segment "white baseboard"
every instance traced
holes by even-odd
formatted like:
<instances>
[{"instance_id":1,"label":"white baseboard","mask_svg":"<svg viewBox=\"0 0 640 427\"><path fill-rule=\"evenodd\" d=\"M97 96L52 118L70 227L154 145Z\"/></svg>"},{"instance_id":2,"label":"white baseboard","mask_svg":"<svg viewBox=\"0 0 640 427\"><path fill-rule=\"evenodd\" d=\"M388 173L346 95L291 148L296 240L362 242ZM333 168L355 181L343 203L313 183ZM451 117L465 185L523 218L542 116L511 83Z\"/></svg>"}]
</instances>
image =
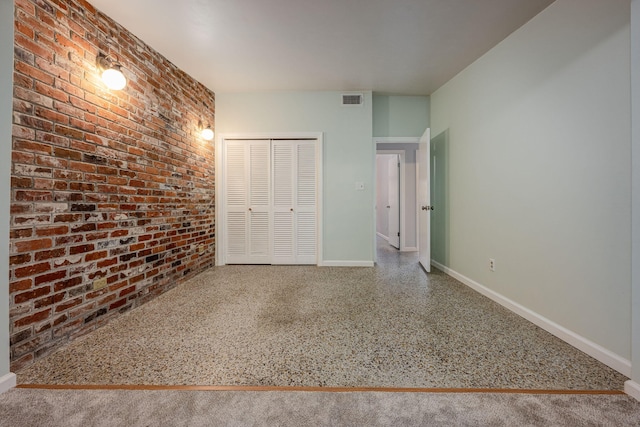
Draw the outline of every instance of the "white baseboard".
<instances>
[{"instance_id":1,"label":"white baseboard","mask_svg":"<svg viewBox=\"0 0 640 427\"><path fill-rule=\"evenodd\" d=\"M490 289L455 271L433 260L430 263L437 268L494 301L566 342L615 370L628 377L631 377L631 362L624 358L572 331L513 301Z\"/></svg>"},{"instance_id":2,"label":"white baseboard","mask_svg":"<svg viewBox=\"0 0 640 427\"><path fill-rule=\"evenodd\" d=\"M1 394L15 387L17 383L16 376L14 373L8 373L0 378L0 394Z\"/></svg>"},{"instance_id":3,"label":"white baseboard","mask_svg":"<svg viewBox=\"0 0 640 427\"><path fill-rule=\"evenodd\" d=\"M634 381L630 380L629 380L625 382L625 387L624 389L625 393L639 401L640 401L640 384Z\"/></svg>"},{"instance_id":4,"label":"white baseboard","mask_svg":"<svg viewBox=\"0 0 640 427\"><path fill-rule=\"evenodd\" d=\"M405 247L400 250L402 252L417 252L418 250L418 248L416 247Z\"/></svg>"},{"instance_id":5,"label":"white baseboard","mask_svg":"<svg viewBox=\"0 0 640 427\"><path fill-rule=\"evenodd\" d=\"M376 232L376 235L381 238L385 240L386 241L388 241L388 236L386 236L379 232Z\"/></svg>"},{"instance_id":6,"label":"white baseboard","mask_svg":"<svg viewBox=\"0 0 640 427\"><path fill-rule=\"evenodd\" d=\"M323 260L318 266L333 267L373 267L375 262L371 261L341 261Z\"/></svg>"}]
</instances>

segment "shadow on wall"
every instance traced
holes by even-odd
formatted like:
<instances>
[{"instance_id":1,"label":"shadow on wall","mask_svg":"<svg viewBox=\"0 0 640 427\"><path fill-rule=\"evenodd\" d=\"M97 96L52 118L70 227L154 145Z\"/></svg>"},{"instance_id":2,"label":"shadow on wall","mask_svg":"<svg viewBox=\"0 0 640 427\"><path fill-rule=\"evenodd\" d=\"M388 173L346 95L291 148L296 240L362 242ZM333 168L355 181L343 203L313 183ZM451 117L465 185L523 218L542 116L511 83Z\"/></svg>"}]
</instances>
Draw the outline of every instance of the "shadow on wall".
<instances>
[{"instance_id":1,"label":"shadow on wall","mask_svg":"<svg viewBox=\"0 0 640 427\"><path fill-rule=\"evenodd\" d=\"M430 179L431 191L431 202L434 207L431 218L431 249L432 259L445 266L449 266L450 256L450 236L449 205L450 201L449 192L449 170L448 166L449 158L449 131L448 129L431 139L431 175Z\"/></svg>"}]
</instances>

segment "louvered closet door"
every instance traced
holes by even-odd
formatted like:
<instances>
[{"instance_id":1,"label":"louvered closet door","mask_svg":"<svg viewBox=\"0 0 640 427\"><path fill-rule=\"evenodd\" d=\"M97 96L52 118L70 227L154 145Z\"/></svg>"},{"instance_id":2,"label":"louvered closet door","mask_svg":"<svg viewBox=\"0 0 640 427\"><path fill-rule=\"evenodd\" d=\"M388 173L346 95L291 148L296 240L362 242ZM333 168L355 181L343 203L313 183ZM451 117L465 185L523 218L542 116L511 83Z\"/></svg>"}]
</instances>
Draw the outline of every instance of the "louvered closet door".
<instances>
[{"instance_id":1,"label":"louvered closet door","mask_svg":"<svg viewBox=\"0 0 640 427\"><path fill-rule=\"evenodd\" d=\"M273 140L272 145L273 208L273 239L272 244L273 264L316 264L316 180L315 141L307 141Z\"/></svg>"},{"instance_id":2,"label":"louvered closet door","mask_svg":"<svg viewBox=\"0 0 640 427\"><path fill-rule=\"evenodd\" d=\"M296 237L296 262L299 264L317 264L317 216L316 199L317 195L316 182L316 168L315 141L301 141L296 144L296 177L297 181L295 198L296 202L295 213L296 211L296 225L295 229Z\"/></svg>"},{"instance_id":3,"label":"louvered closet door","mask_svg":"<svg viewBox=\"0 0 640 427\"><path fill-rule=\"evenodd\" d=\"M271 263L270 242L271 205L270 194L270 141L266 140L247 141L243 140L226 141L225 150L225 189L226 259L226 263L261 264Z\"/></svg>"},{"instance_id":4,"label":"louvered closet door","mask_svg":"<svg viewBox=\"0 0 640 427\"><path fill-rule=\"evenodd\" d=\"M295 220L294 209L295 205L294 196L294 188L295 184L294 175L294 145L288 141L272 141L273 201L273 264L295 264L294 224Z\"/></svg>"}]
</instances>

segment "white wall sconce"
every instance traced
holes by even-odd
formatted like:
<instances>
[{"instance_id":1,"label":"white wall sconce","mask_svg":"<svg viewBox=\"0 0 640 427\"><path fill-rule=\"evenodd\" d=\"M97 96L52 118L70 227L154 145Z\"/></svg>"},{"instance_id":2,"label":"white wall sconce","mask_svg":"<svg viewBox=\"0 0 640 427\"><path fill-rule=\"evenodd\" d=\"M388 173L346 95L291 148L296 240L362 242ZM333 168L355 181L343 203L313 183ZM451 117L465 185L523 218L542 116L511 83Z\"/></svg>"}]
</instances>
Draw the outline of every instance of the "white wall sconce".
<instances>
[{"instance_id":1,"label":"white wall sconce","mask_svg":"<svg viewBox=\"0 0 640 427\"><path fill-rule=\"evenodd\" d=\"M108 88L112 90L121 90L126 86L127 80L121 70L121 64L111 57L111 55L107 55L99 54L96 59L96 66L101 72L101 78Z\"/></svg>"},{"instance_id":2,"label":"white wall sconce","mask_svg":"<svg viewBox=\"0 0 640 427\"><path fill-rule=\"evenodd\" d=\"M209 141L211 141L214 137L214 131L210 128L212 127L208 126L201 131L201 136L204 140Z\"/></svg>"}]
</instances>

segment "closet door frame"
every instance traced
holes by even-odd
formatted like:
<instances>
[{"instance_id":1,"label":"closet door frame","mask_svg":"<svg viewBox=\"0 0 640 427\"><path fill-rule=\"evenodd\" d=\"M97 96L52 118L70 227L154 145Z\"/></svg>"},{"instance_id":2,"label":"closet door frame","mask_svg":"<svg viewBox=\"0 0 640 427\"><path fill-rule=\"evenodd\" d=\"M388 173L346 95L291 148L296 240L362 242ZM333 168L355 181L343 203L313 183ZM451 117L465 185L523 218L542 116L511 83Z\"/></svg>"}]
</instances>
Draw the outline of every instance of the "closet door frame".
<instances>
[{"instance_id":1,"label":"closet door frame","mask_svg":"<svg viewBox=\"0 0 640 427\"><path fill-rule=\"evenodd\" d=\"M215 249L216 265L221 266L227 264L225 242L226 242L225 205L226 196L224 183L225 171L226 141L233 140L315 140L316 184L316 265L323 265L323 232L322 228L323 220L323 145L323 132L297 132L295 133L229 133L216 135L215 160L215 214L216 218L215 239Z\"/></svg>"}]
</instances>

